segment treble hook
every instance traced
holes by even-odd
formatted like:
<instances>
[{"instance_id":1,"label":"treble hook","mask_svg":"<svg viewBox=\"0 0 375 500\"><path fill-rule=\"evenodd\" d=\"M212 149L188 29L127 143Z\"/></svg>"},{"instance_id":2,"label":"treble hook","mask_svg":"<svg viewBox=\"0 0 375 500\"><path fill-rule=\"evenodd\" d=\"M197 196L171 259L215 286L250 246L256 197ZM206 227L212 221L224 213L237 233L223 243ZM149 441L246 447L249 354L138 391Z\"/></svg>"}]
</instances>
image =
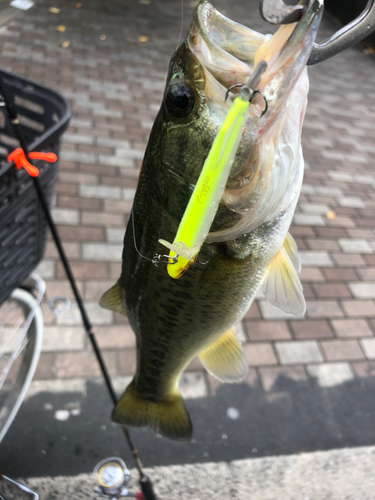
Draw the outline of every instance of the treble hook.
<instances>
[{"instance_id":1,"label":"treble hook","mask_svg":"<svg viewBox=\"0 0 375 500\"><path fill-rule=\"evenodd\" d=\"M225 95L225 102L226 102L230 91L235 88L241 88L239 93L242 100L251 102L255 94L260 94L265 102L265 107L260 117L262 117L267 112L268 108L268 103L264 95L259 90L255 89L259 83L261 79L262 75L267 69L267 64L265 61L261 61L257 66L254 71L252 75L246 83L247 84L235 84L229 87Z\"/></svg>"}]
</instances>

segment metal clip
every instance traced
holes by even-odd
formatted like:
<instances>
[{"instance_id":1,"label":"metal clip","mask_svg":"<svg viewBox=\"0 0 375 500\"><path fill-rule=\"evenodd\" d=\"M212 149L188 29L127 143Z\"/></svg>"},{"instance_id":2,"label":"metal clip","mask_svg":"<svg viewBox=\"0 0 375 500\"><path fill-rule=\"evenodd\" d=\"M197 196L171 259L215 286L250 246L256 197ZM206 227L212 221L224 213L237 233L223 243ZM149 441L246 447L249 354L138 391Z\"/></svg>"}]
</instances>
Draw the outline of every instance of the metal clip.
<instances>
[{"instance_id":1,"label":"metal clip","mask_svg":"<svg viewBox=\"0 0 375 500\"><path fill-rule=\"evenodd\" d=\"M358 43L375 31L375 0L369 0L362 14L350 23L345 26L329 38L319 44L315 43L308 61L307 65L314 65L332 57L346 49Z\"/></svg>"},{"instance_id":2,"label":"metal clip","mask_svg":"<svg viewBox=\"0 0 375 500\"><path fill-rule=\"evenodd\" d=\"M367 4L363 12L357 18L320 44L314 43L312 51L307 64L310 65L316 64L328 59L361 41L375 31L375 0L368 0ZM272 24L287 24L299 21L314 0L305 0L294 6L286 5L283 0L260 0L260 13L263 19Z\"/></svg>"},{"instance_id":3,"label":"metal clip","mask_svg":"<svg viewBox=\"0 0 375 500\"><path fill-rule=\"evenodd\" d=\"M160 263L161 264L173 265L177 263L178 261L179 255L174 255L176 256L171 257L168 255L155 254L153 258L152 257L152 262L155 267L158 267Z\"/></svg>"},{"instance_id":4,"label":"metal clip","mask_svg":"<svg viewBox=\"0 0 375 500\"><path fill-rule=\"evenodd\" d=\"M302 4L301 3L295 6L290 5L286 5L283 0L260 0L259 10L262 18L271 24L277 25L294 23L299 21L304 13L306 9L306 5Z\"/></svg>"}]
</instances>

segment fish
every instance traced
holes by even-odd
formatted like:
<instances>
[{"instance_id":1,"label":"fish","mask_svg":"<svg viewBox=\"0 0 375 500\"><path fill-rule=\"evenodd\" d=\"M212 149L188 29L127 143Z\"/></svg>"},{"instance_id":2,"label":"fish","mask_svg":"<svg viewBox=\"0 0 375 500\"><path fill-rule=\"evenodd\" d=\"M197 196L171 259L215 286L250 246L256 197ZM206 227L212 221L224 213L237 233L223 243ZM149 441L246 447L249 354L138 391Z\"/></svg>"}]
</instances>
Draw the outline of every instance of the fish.
<instances>
[{"instance_id":1,"label":"fish","mask_svg":"<svg viewBox=\"0 0 375 500\"><path fill-rule=\"evenodd\" d=\"M248 365L245 354L236 335L236 325L245 315L257 293L262 293L270 303L288 313L302 317L306 306L298 274L301 264L294 240L288 232L302 185L304 164L301 146L301 131L307 102L308 80L306 65L322 15L322 0L314 0L298 23L281 26L273 36L260 34L223 16L207 0L202 0L196 8L187 37L173 55L170 62L162 104L151 131L142 166L130 218L125 232L121 275L117 283L104 294L100 301L101 306L126 315L136 337L136 374L112 412L112 421L127 426L148 426L167 438L185 441L191 440L193 428L189 413L179 391L180 376L196 355L207 371L222 382L238 382L246 376ZM159 240L173 241L183 215L215 138L239 89L231 89L229 100L225 101L226 92L235 84L245 84L261 61L266 61L267 69L263 74L251 103L232 168L209 232L193 265L181 276L174 278L167 273L168 259Z\"/></svg>"}]
</instances>

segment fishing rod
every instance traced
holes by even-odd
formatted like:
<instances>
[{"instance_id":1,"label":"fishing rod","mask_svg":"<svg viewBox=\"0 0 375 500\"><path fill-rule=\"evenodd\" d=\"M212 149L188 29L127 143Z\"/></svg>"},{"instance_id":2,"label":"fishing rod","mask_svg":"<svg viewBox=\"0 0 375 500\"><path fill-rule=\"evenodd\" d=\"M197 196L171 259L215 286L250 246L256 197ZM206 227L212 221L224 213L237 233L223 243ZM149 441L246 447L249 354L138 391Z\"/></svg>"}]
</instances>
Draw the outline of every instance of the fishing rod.
<instances>
[{"instance_id":1,"label":"fishing rod","mask_svg":"<svg viewBox=\"0 0 375 500\"><path fill-rule=\"evenodd\" d=\"M9 155L8 160L18 162L18 168L21 166L25 168L31 177L39 199L48 225L51 231L53 239L71 287L79 309L84 327L100 367L108 391L114 406L117 404L118 400L102 355L99 347L83 301L77 287L76 282L55 224L52 217L47 201L38 178L38 170L31 163L33 159L44 159L47 161L56 161L57 157L54 159L50 153L33 153L29 151L20 129L20 121L12 101L7 96L1 76L0 77L0 94L2 99L0 105L4 107L8 114L12 130L20 145L20 148ZM121 426L140 477L139 482L145 500L156 500L157 498L154 492L151 480L144 472L142 464L135 446L129 431L127 427Z\"/></svg>"}]
</instances>

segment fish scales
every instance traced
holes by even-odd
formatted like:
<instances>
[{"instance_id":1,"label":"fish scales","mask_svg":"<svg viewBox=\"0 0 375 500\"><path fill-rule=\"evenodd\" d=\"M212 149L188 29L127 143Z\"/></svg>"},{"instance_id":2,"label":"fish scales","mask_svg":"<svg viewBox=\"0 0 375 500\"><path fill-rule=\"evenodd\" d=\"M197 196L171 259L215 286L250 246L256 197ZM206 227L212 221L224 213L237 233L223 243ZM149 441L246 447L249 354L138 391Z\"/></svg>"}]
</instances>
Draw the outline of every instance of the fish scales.
<instances>
[{"instance_id":1,"label":"fish scales","mask_svg":"<svg viewBox=\"0 0 375 500\"><path fill-rule=\"evenodd\" d=\"M244 377L247 370L246 358L233 332L233 327L246 313L260 286L271 303L293 314L301 315L304 311L304 298L296 272L300 267L295 245L288 232L302 183L303 165L300 137L308 86L305 67L321 16L320 4L318 0L297 25L281 28L274 37L261 35L231 21L220 14L205 0L198 5L188 36L171 60L163 102L151 132L124 241L122 273L118 283L102 297L101 305L126 314L136 336L137 366L135 375L113 412L114 421L128 425L148 425L171 439L191 439L191 421L178 389L179 377L196 354L208 371L222 381L233 382ZM261 117L263 101L250 104L249 115L229 178L209 234L194 265L177 280L169 276L164 265L154 266L150 259L163 252L159 240L173 241L203 165L230 105L224 102L225 91L234 83L245 83L255 66L258 56L268 61L268 67L259 84L270 109Z\"/></svg>"}]
</instances>

